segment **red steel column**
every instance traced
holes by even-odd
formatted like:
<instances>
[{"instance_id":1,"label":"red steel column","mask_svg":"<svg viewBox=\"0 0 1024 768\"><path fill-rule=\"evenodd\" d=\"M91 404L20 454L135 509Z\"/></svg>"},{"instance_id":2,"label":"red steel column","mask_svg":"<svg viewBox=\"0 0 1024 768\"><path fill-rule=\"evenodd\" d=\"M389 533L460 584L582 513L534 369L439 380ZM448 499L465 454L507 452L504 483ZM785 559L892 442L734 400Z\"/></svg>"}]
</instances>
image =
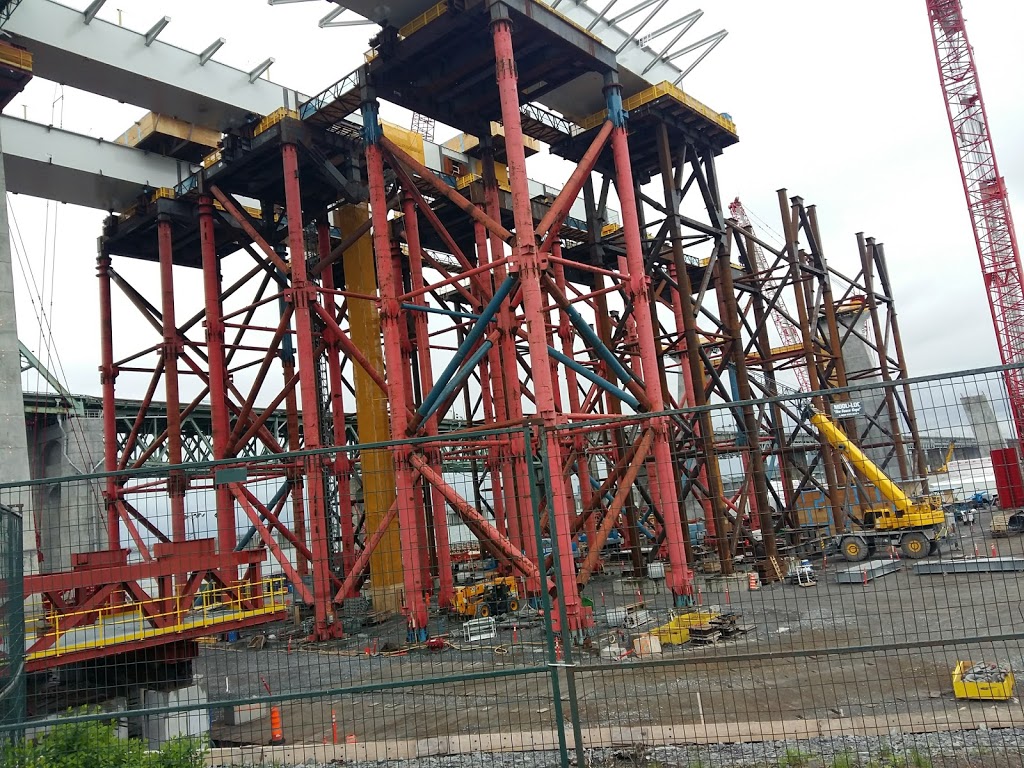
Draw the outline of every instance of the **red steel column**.
<instances>
[{"instance_id":1,"label":"red steel column","mask_svg":"<svg viewBox=\"0 0 1024 768\"><path fill-rule=\"evenodd\" d=\"M290 320L281 344L280 358L282 365L282 382L288 387L285 397L286 431L289 451L297 451L301 448L300 439L298 396L296 386L289 386L295 375L296 363L291 322ZM293 526L295 534L305 542L307 538L304 466L299 459L289 463L286 470L291 489ZM297 558L297 570L301 577L308 575L310 565L304 558ZM286 309L287 298L283 294L278 302L282 316Z\"/></svg>"},{"instance_id":2,"label":"red steel column","mask_svg":"<svg viewBox=\"0 0 1024 768\"><path fill-rule=\"evenodd\" d=\"M539 259L533 222L525 159L524 137L522 130L516 68L512 45L511 20L499 17L492 24L496 62L496 72L505 136L516 236L511 263L519 270L537 411L547 426L555 426L557 422L551 370L548 364L547 337L544 325L544 296L539 278L547 266L546 259ZM562 618L573 631L583 629L584 624L576 578L571 542L572 511L567 504L561 447L554 432L546 432L550 482L549 499L553 508L550 516L553 538L557 535L562 593L558 595ZM532 555L537 546L532 525L525 525L523 533L524 546Z\"/></svg>"},{"instance_id":3,"label":"red steel column","mask_svg":"<svg viewBox=\"0 0 1024 768\"><path fill-rule=\"evenodd\" d=\"M388 398L391 404L391 435L396 440L407 439L408 415L404 407L409 389L402 363L401 336L401 314L391 261L391 245L389 232L387 199L384 184L383 158L379 144L381 133L376 101L363 103L364 130L374 247L381 300L381 322L387 371ZM414 490L413 475L409 461L410 449L406 444L392 448L395 466L396 491L403 557L403 581L405 592L405 603L411 635L420 640L427 637L427 606L423 581L422 558L426 555L425 543L419 540L412 499Z\"/></svg>"},{"instance_id":4,"label":"red steel column","mask_svg":"<svg viewBox=\"0 0 1024 768\"><path fill-rule=\"evenodd\" d=\"M530 477L525 458L527 448L522 433L513 429L507 453L501 453L502 486L505 496L505 516L508 535L513 544L533 561L538 562L537 546L525 547L522 531L524 519L528 529L533 532L532 514L529 510L531 496ZM522 396L515 345L511 306L505 301L498 311L496 320L499 331L497 366L492 369L492 380L495 384L495 398L502 394L507 420L522 421ZM495 220L500 220L500 198L493 165L493 151L490 136L483 155L486 213ZM489 238L491 262L498 262L504 258L505 243L493 232ZM493 274L495 287L503 283L507 275L506 265L496 263ZM540 590L540 584L528 585L529 590Z\"/></svg>"},{"instance_id":5,"label":"red steel column","mask_svg":"<svg viewBox=\"0 0 1024 768\"><path fill-rule=\"evenodd\" d=\"M648 301L648 279L645 271L636 202L620 86L615 82L609 82L606 88L610 118L616 126L612 133L611 142L616 172L616 188L620 201L627 262L629 272L628 290L632 298L645 385L652 412L657 413L664 409L654 332ZM672 461L667 417L657 416L651 421L655 434L652 450L654 465L650 480L652 496L663 516L665 528L665 543L672 568L667 580L676 602L688 602L692 589L692 573L686 560L675 473Z\"/></svg>"},{"instance_id":6,"label":"red steel column","mask_svg":"<svg viewBox=\"0 0 1024 768\"><path fill-rule=\"evenodd\" d=\"M573 438L573 446L576 453L576 473L580 486L580 498L583 510L591 507L593 490L590 484L590 470L586 436L581 432L575 432ZM576 371L566 367L565 372L568 404L571 413L580 413L582 408ZM567 315L559 312L558 334L561 340L562 352L566 357L573 358L573 331ZM567 295L566 279L563 264L555 262L553 269L556 285L563 296ZM585 524L588 548L594 542L597 531L596 515L589 515ZM561 241L557 238L552 241L552 255L556 258L562 258Z\"/></svg>"},{"instance_id":7,"label":"red steel column","mask_svg":"<svg viewBox=\"0 0 1024 768\"><path fill-rule=\"evenodd\" d=\"M213 450L215 460L228 458L230 435L227 388L229 380L226 365L221 298L221 278L214 231L214 210L210 196L200 196L198 209L206 317L207 354L208 358ZM233 495L226 484L216 488L218 546L220 554L232 552L236 546L235 507ZM230 580L237 578L237 573L232 573Z\"/></svg>"},{"instance_id":8,"label":"red steel column","mask_svg":"<svg viewBox=\"0 0 1024 768\"><path fill-rule=\"evenodd\" d=\"M489 422L507 423L507 406L500 357L500 346L492 345L485 360L481 364L481 374L482 406L485 420ZM507 446L503 445L488 452L485 463L491 478L492 503L495 520L495 526L502 535L510 537L506 521L506 511L507 505L505 495L511 486L511 467L508 463ZM489 254L486 230L480 222L474 222L475 245L479 266L489 263ZM504 485L503 472L509 476L508 488Z\"/></svg>"},{"instance_id":9,"label":"red steel column","mask_svg":"<svg viewBox=\"0 0 1024 768\"><path fill-rule=\"evenodd\" d=\"M346 576L352 572L356 560L354 522L352 514L351 493L351 454L340 450L335 456L333 469L337 482L343 570ZM339 345L335 342L327 345L325 352L328 365L328 384L330 388L334 445L341 448L347 444L346 419L343 397L342 369ZM324 302L332 316L336 316L335 284L333 266L321 272L321 280L324 290ZM317 224L318 250L321 260L331 252L330 227L325 215ZM304 524L301 536L296 524L296 535L305 540ZM354 593L342 597L355 597Z\"/></svg>"},{"instance_id":10,"label":"red steel column","mask_svg":"<svg viewBox=\"0 0 1024 768\"><path fill-rule=\"evenodd\" d=\"M447 517L447 505L441 490L429 484L439 583L438 606L451 606L454 594L453 576ZM421 256L421 247L416 206L411 196L405 194L402 200L406 237L409 250L409 260L411 287L414 291L422 289L424 285ZM418 311L413 313L414 327L421 392L430 392L434 386L427 316L425 312ZM441 454L437 446L427 446L426 451L428 458L434 466L441 468ZM424 429L425 436L436 436L438 432L437 414L428 419Z\"/></svg>"},{"instance_id":11,"label":"red steel column","mask_svg":"<svg viewBox=\"0 0 1024 768\"><path fill-rule=\"evenodd\" d=\"M433 592L433 579L431 569L432 558L434 553L434 540L430 538L427 529L426 506L422 482L418 490L415 485L421 481L414 475L414 491L410 498L412 509L412 517L416 526L416 538L422 549L419 562L422 571L420 578L426 592L425 599L429 604L429 594ZM409 412L415 411L416 406L415 402L414 381L419 372L413 373L412 346L409 323L404 320L398 323L402 377L406 383L405 390L406 397L405 404ZM407 289L403 265L404 256L401 249L401 241L396 237L391 237L390 259L393 281L397 294L404 293ZM392 362L391 369L396 366Z\"/></svg>"},{"instance_id":12,"label":"red steel column","mask_svg":"<svg viewBox=\"0 0 1024 768\"><path fill-rule=\"evenodd\" d=\"M161 213L158 219L158 243L162 304L164 382L165 386L168 460L171 465L180 465L182 461L181 424L178 371L178 359L180 351L175 315L174 297L172 229L169 217ZM168 491L171 507L172 541L179 542L186 540L185 513L185 478L181 471L172 471L168 478Z\"/></svg>"},{"instance_id":13,"label":"red steel column","mask_svg":"<svg viewBox=\"0 0 1024 768\"><path fill-rule=\"evenodd\" d=\"M296 332L296 350L299 369L304 449L315 450L320 447L320 429L313 332L311 318L311 305L317 301L316 285L308 283L297 150L294 144L284 144L282 154L291 274L290 300L293 304ZM313 559L314 635L319 639L330 637L334 631L333 595L329 567L329 538L326 525L326 509L322 476L323 455L311 455L304 458L309 521Z\"/></svg>"},{"instance_id":14,"label":"red steel column","mask_svg":"<svg viewBox=\"0 0 1024 768\"><path fill-rule=\"evenodd\" d=\"M109 273L110 257L101 253L97 260L97 271L100 288L101 383L103 395L104 447L104 460L105 472L117 471L117 425L115 391L117 372L113 356L113 333L110 277ZM120 549L120 520L117 510L119 490L116 476L110 476L106 479L105 498L107 517L107 547L111 550Z\"/></svg>"}]
</instances>

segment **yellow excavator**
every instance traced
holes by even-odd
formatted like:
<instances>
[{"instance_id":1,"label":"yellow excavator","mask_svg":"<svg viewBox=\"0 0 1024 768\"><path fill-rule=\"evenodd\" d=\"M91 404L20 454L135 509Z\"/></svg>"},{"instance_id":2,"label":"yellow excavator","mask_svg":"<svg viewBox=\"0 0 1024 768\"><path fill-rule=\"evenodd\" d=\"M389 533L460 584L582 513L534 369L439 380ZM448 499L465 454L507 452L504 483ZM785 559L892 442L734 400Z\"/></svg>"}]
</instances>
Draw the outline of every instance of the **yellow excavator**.
<instances>
[{"instance_id":1,"label":"yellow excavator","mask_svg":"<svg viewBox=\"0 0 1024 768\"><path fill-rule=\"evenodd\" d=\"M875 487L888 504L864 509L860 520L856 520L858 529L839 535L839 548L846 561L861 562L880 546L898 546L906 558L919 559L937 551L941 540L947 535L946 516L939 496L926 496L914 499L909 496L853 443L843 431L826 415L814 410L808 419L827 442L840 453L854 472Z\"/></svg>"}]
</instances>

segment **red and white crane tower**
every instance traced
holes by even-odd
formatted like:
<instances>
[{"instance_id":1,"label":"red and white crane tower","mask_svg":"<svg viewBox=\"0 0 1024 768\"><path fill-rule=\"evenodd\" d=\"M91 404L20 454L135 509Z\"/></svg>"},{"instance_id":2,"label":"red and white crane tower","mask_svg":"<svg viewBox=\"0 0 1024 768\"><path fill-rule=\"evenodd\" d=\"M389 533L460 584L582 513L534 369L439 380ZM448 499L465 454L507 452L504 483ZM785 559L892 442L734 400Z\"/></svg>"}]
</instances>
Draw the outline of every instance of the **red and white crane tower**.
<instances>
[{"instance_id":1,"label":"red and white crane tower","mask_svg":"<svg viewBox=\"0 0 1024 768\"><path fill-rule=\"evenodd\" d=\"M960 0L926 0L939 73L985 283L1002 364L1009 365L1024 363L1024 286L1020 254L1014 230L1006 185L999 172L972 48L968 39ZM1013 369L1006 372L1005 381L1018 440L1024 440L1024 370Z\"/></svg>"}]
</instances>

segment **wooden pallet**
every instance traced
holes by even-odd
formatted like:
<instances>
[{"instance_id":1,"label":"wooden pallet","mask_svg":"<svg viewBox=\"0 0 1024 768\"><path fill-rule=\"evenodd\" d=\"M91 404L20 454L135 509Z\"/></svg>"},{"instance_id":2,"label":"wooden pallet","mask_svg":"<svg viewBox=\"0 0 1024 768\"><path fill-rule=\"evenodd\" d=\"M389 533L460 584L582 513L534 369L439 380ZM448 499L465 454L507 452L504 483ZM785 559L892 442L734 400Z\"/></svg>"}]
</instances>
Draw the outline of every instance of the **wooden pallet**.
<instances>
[{"instance_id":1,"label":"wooden pallet","mask_svg":"<svg viewBox=\"0 0 1024 768\"><path fill-rule=\"evenodd\" d=\"M689 629L691 642L699 644L715 644L724 637L721 628L712 625L711 622L694 626Z\"/></svg>"},{"instance_id":2,"label":"wooden pallet","mask_svg":"<svg viewBox=\"0 0 1024 768\"><path fill-rule=\"evenodd\" d=\"M755 625L740 622L741 616L735 613L729 613L723 614L708 622L709 627L720 631L724 637L731 637L751 631Z\"/></svg>"}]
</instances>

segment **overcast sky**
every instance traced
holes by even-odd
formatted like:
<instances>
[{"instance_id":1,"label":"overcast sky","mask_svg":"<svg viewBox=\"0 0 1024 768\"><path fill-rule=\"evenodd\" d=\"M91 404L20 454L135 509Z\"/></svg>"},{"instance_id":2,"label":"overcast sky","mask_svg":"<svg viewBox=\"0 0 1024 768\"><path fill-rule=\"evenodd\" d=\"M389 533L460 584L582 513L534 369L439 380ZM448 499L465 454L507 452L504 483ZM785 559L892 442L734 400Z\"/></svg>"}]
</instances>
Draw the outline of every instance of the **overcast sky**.
<instances>
[{"instance_id":1,"label":"overcast sky","mask_svg":"<svg viewBox=\"0 0 1024 768\"><path fill-rule=\"evenodd\" d=\"M684 83L686 90L716 110L732 114L742 139L719 159L720 186L725 201L740 194L750 212L780 230L775 190L782 187L818 205L827 257L837 269L855 269L855 232L862 231L885 243L912 375L996 364L998 356L935 67L924 1L866 0L855 5L815 1L732 0L708 5L690 40L727 27L730 34ZM145 31L164 13L173 17L160 39L198 51L220 35L228 40L216 59L246 69L273 55L270 79L312 94L358 66L371 28L319 30L316 23L331 7L326 1L271 7L261 0L109 0L100 16L116 21L119 7L126 27ZM15 262L20 338L47 359L46 342L35 318L40 305L51 311L52 329L66 380L73 391L99 394L95 246L103 213L19 196L13 198L12 232L21 229ZM1020 216L1024 214L1024 100L1022 95L1024 3L990 0L964 0L1002 171ZM112 140L145 111L64 88L62 102L56 85L36 79L6 112ZM540 157L530 160L530 176L557 185L568 176L564 164ZM155 301L157 272L152 264L132 265L123 259L117 265L123 274L149 283ZM24 282L18 261L31 263L36 287L47 289L42 299ZM687 0L669 0L669 8L679 16L698 7ZM385 109L385 117L404 123L408 113Z\"/></svg>"}]
</instances>

